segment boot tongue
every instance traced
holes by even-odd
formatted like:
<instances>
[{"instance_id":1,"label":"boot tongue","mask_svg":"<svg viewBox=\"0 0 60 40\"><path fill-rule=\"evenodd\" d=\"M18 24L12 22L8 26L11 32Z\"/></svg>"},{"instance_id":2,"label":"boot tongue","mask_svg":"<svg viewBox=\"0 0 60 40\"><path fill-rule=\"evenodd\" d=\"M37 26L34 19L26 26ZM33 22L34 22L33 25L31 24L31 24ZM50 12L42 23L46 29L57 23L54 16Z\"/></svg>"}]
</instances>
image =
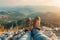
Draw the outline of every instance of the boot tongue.
<instances>
[{"instance_id":1,"label":"boot tongue","mask_svg":"<svg viewBox=\"0 0 60 40\"><path fill-rule=\"evenodd\" d=\"M26 25L24 26L29 27L30 25L30 23L26 23Z\"/></svg>"},{"instance_id":2,"label":"boot tongue","mask_svg":"<svg viewBox=\"0 0 60 40\"><path fill-rule=\"evenodd\" d=\"M29 27L30 27L31 21L29 19L26 21L26 25L24 26Z\"/></svg>"}]
</instances>

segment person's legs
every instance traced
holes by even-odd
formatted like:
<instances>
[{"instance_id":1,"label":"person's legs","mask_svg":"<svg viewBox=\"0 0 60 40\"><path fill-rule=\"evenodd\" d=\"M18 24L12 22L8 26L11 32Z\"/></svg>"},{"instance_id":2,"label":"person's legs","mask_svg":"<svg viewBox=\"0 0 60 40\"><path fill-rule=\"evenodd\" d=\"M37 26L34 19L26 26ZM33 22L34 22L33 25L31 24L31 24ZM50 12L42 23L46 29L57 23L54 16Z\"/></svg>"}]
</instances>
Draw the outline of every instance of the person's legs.
<instances>
[{"instance_id":1,"label":"person's legs","mask_svg":"<svg viewBox=\"0 0 60 40\"><path fill-rule=\"evenodd\" d=\"M31 31L26 31L26 33L18 40L31 40Z\"/></svg>"},{"instance_id":2,"label":"person's legs","mask_svg":"<svg viewBox=\"0 0 60 40\"><path fill-rule=\"evenodd\" d=\"M32 33L32 37L33 35L34 40L51 40L41 32L40 31L40 22L41 20L39 16L37 16L34 20L33 24L34 22Z\"/></svg>"},{"instance_id":3,"label":"person's legs","mask_svg":"<svg viewBox=\"0 0 60 40\"><path fill-rule=\"evenodd\" d=\"M31 40L31 29L32 23L31 18L27 18L27 19L25 23L25 31L24 29L25 33L19 40Z\"/></svg>"},{"instance_id":4,"label":"person's legs","mask_svg":"<svg viewBox=\"0 0 60 40\"><path fill-rule=\"evenodd\" d=\"M32 30L32 35L34 40L50 40L50 38L49 38L41 32L39 31L41 30L35 29Z\"/></svg>"}]
</instances>

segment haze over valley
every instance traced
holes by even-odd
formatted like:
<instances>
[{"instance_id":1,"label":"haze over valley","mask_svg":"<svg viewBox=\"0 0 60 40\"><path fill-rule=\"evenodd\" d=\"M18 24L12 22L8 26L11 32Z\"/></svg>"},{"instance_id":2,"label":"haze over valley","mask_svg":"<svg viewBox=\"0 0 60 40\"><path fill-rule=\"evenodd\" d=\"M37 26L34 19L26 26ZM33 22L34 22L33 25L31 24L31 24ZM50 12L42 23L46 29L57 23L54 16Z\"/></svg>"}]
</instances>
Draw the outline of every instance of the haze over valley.
<instances>
[{"instance_id":1,"label":"haze over valley","mask_svg":"<svg viewBox=\"0 0 60 40\"><path fill-rule=\"evenodd\" d=\"M46 25L51 26L59 27L60 25L60 20L59 22L60 18L60 8L59 7L49 6L21 6L19 7L0 7L0 24L5 24L11 22L20 20L24 20L29 17L31 17L33 19L35 18L33 17L40 16L42 21L40 22L43 23L42 25L48 26Z\"/></svg>"}]
</instances>

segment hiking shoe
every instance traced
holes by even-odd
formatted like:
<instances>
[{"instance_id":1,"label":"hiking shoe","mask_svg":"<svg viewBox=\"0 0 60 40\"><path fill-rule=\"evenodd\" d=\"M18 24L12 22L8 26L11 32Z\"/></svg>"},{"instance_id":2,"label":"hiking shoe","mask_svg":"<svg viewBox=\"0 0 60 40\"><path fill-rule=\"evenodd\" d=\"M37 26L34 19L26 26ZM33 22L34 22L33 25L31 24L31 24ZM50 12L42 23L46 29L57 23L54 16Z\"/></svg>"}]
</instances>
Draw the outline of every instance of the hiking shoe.
<instances>
[{"instance_id":1,"label":"hiking shoe","mask_svg":"<svg viewBox=\"0 0 60 40\"><path fill-rule=\"evenodd\" d=\"M36 29L40 30L40 22L41 20L39 16L36 16L33 23L33 28Z\"/></svg>"},{"instance_id":2,"label":"hiking shoe","mask_svg":"<svg viewBox=\"0 0 60 40\"><path fill-rule=\"evenodd\" d=\"M25 23L25 31L30 31L32 28L32 23L31 18L27 18L26 22Z\"/></svg>"}]
</instances>

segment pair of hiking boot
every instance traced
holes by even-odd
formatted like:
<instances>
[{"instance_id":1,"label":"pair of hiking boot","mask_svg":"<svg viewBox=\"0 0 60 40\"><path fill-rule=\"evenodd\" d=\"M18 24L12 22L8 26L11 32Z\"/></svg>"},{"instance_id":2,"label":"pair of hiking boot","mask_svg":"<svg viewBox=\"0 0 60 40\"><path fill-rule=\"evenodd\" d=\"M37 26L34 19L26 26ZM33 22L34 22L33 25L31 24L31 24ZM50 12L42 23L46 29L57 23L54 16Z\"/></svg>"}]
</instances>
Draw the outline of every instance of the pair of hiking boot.
<instances>
[{"instance_id":1,"label":"pair of hiking boot","mask_svg":"<svg viewBox=\"0 0 60 40\"><path fill-rule=\"evenodd\" d=\"M32 29L36 29L40 30L40 22L41 20L39 16L36 16L33 22L33 28L32 25L32 19L31 18L27 18L26 22L25 23L25 31L31 31Z\"/></svg>"}]
</instances>

